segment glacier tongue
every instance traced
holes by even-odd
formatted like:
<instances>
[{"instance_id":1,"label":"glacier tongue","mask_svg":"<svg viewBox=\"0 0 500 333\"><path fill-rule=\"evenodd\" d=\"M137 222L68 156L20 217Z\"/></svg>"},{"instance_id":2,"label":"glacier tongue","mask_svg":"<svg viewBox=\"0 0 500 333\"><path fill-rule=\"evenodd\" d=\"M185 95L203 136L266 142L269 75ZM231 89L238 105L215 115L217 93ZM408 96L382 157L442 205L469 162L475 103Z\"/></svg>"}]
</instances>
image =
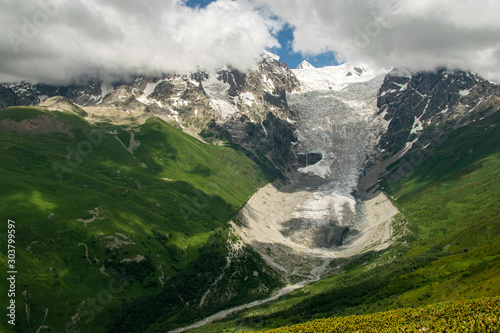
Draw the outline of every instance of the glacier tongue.
<instances>
[{"instance_id":1,"label":"glacier tongue","mask_svg":"<svg viewBox=\"0 0 500 333\"><path fill-rule=\"evenodd\" d=\"M318 186L309 202L302 204L312 206L332 206L333 210L323 214L323 220L327 222L332 219L343 223L343 210L348 209L355 214L355 199L352 194L356 189L358 180L365 165L372 153L379 137L385 129L386 125L382 118L377 116L376 99L378 90L383 81L384 73L376 75L377 71L367 72L363 69L358 69L360 75L349 84L345 79L342 89L321 90L321 82L317 83L318 90L310 90L311 84L301 91L286 95L290 106L297 116L296 123L299 144L297 148L297 153L307 153L313 151L322 151L323 159L316 164L297 169L299 172L316 175L323 178L324 182ZM338 68L332 67L316 69L294 70L294 74L306 82L312 82L319 76L325 77L329 74L332 81L346 71L350 72L355 70L345 65ZM309 211L304 217L315 214Z\"/></svg>"},{"instance_id":2,"label":"glacier tongue","mask_svg":"<svg viewBox=\"0 0 500 333\"><path fill-rule=\"evenodd\" d=\"M318 163L297 169L300 172L321 177L325 180L316 184L314 188L310 188L311 196L298 206L294 216L309 222L308 227L326 227L334 221L340 226L348 224L345 217L356 213L356 201L353 195L362 172L377 143L378 138L387 126L377 114L376 100L378 90L384 79L384 73L375 76L376 70L364 75L365 69L357 69L358 77L350 83L344 80L342 89L321 90L321 81L317 85L319 89L309 90L311 85L307 86L304 90L286 95L289 105L297 116L296 125L299 142L296 152L304 154L313 151L322 151L323 158ZM345 72L355 71L347 65L343 66L293 71L305 82L313 82L318 76L329 77L334 80ZM306 186L310 186L307 177L301 181Z\"/></svg>"},{"instance_id":3,"label":"glacier tongue","mask_svg":"<svg viewBox=\"0 0 500 333\"><path fill-rule=\"evenodd\" d=\"M241 223L235 223L235 229L245 242L252 245L272 266L285 272L285 276L302 276L317 277L317 267L325 267L325 260L360 253L369 249L380 249L388 246L391 235L391 219L399 212L382 193L364 203L354 196L360 177L374 151L380 135L386 130L388 124L377 112L376 102L378 91L383 82L386 72L382 70L369 70L347 64L338 67L293 69L300 82L301 90L287 94L288 105L296 116L293 120L299 141L296 147L298 154L321 153L323 157L319 162L299 168L293 182L279 187L271 184L257 192L243 209L237 219Z\"/></svg>"}]
</instances>

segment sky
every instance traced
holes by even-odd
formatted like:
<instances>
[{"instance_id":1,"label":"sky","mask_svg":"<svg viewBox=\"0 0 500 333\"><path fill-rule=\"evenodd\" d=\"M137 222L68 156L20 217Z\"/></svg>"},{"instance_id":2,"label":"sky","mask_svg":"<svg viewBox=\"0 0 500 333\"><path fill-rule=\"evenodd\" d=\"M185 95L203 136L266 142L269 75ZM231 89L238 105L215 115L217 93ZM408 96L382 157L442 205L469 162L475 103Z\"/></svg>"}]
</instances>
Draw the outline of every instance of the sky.
<instances>
[{"instance_id":1,"label":"sky","mask_svg":"<svg viewBox=\"0 0 500 333\"><path fill-rule=\"evenodd\" d=\"M458 68L475 72L495 82L500 82L500 1L495 0L191 0L46 0L0 0L0 82L26 80L58 84L78 81L82 78L99 78L107 81L140 75L160 75L164 73L183 73L201 69L209 71L216 70L226 65L244 71L254 67L264 50L278 54L283 62L294 69L304 58L316 67L335 65L346 62L375 67L399 67L414 70L431 70L437 67Z\"/></svg>"},{"instance_id":2,"label":"sky","mask_svg":"<svg viewBox=\"0 0 500 333\"><path fill-rule=\"evenodd\" d=\"M311 64L316 67L332 66L340 64L335 57L334 52L328 51L313 55L304 55L299 52L295 52L293 49L293 39L294 27L284 22L281 27L281 28L274 36L277 40L280 46L269 48L268 51L280 56L280 60L291 68L295 68L304 60L308 61ZM217 0L188 0L185 5L194 8L204 8L209 4Z\"/></svg>"}]
</instances>

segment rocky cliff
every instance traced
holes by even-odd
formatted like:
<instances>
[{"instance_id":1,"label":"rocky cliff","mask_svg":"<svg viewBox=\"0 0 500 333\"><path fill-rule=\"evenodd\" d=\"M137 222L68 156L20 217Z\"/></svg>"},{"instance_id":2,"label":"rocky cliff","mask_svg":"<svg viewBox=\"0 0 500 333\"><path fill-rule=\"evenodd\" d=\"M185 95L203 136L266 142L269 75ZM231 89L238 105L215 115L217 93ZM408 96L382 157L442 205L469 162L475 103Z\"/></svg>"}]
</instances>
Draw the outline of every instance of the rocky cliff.
<instances>
[{"instance_id":1,"label":"rocky cliff","mask_svg":"<svg viewBox=\"0 0 500 333\"><path fill-rule=\"evenodd\" d=\"M442 138L453 130L468 123L482 118L488 114L497 110L488 107L498 103L499 93L498 86L472 73L459 70L452 71L443 69L432 72L403 73L403 71L394 70L386 76L378 95L377 105L380 114L384 114L384 119L390 122L387 131L380 140L380 148L387 152L386 156L394 154L402 150L409 150L418 140L423 147L432 139Z\"/></svg>"}]
</instances>

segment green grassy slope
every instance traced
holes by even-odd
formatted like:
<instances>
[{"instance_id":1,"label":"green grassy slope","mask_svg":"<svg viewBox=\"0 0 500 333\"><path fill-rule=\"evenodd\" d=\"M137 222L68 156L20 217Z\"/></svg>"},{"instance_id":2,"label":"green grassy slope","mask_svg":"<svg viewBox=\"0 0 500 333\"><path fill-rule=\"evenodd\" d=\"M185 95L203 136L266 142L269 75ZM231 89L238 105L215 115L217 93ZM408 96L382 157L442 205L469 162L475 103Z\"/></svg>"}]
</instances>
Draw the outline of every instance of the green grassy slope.
<instances>
[{"instance_id":1,"label":"green grassy slope","mask_svg":"<svg viewBox=\"0 0 500 333\"><path fill-rule=\"evenodd\" d=\"M405 332L495 332L500 330L500 297L463 301L445 302L414 309L401 309L361 316L354 315L345 317L322 319L292 326L268 330L267 333L305 333L328 332Z\"/></svg>"},{"instance_id":2,"label":"green grassy slope","mask_svg":"<svg viewBox=\"0 0 500 333\"><path fill-rule=\"evenodd\" d=\"M4 222L0 230L0 268L7 271L7 218L16 221L17 329L23 332L35 332L42 324L57 331L79 328L84 332L104 332L114 317L120 314L122 301L155 294L162 289L160 281L165 282L194 264L213 230L226 224L248 198L268 180L259 167L241 152L228 147L205 144L156 118L151 118L144 124L130 128L105 124L92 125L77 115L67 112L49 112L43 109L18 107L0 110L0 121L11 119L17 122L42 118L60 133L28 134L17 131L0 132L0 170L1 174L0 213ZM1 283L0 293L7 294L6 284ZM72 317L79 313L79 320L74 316L78 326L72 325ZM134 141L140 144L134 149L128 149ZM1 307L6 306L8 300L2 297ZM136 262L137 255L145 256L142 261ZM11 327L3 326L4 331Z\"/></svg>"},{"instance_id":3,"label":"green grassy slope","mask_svg":"<svg viewBox=\"0 0 500 333\"><path fill-rule=\"evenodd\" d=\"M334 265L344 264L343 272L296 291L275 302L241 312L221 322L202 327L193 332L219 332L235 329L259 329L277 327L319 318L378 312L391 309L420 306L440 301L458 300L500 295L500 113L498 112L487 118L457 130L441 145L427 156L427 160L420 165L415 165L412 171L395 183L384 182L385 191L404 214L404 218L394 227L405 236L382 253L369 253L357 258L352 258L348 263L337 261Z\"/></svg>"}]
</instances>

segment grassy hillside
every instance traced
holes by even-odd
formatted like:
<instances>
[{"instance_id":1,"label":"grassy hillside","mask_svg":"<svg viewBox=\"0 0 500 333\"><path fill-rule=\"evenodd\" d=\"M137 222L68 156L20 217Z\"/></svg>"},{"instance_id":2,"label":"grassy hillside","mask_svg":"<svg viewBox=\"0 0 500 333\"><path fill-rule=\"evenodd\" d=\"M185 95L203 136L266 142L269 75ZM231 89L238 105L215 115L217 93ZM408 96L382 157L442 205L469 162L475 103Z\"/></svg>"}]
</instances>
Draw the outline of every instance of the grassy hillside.
<instances>
[{"instance_id":1,"label":"grassy hillside","mask_svg":"<svg viewBox=\"0 0 500 333\"><path fill-rule=\"evenodd\" d=\"M318 318L370 313L393 309L421 306L437 302L470 299L486 296L493 297L500 294L500 112L454 132L444 143L428 154L427 160L422 165L415 165L412 171L395 183L384 182L383 187L405 216L393 226L402 237L384 252L368 254L331 264L344 266L342 273L330 277L292 293L275 302L241 312L221 322L212 324L193 331L198 332L219 332L236 328L251 330L278 327ZM416 160L410 155L408 160Z\"/></svg>"},{"instance_id":2,"label":"grassy hillside","mask_svg":"<svg viewBox=\"0 0 500 333\"><path fill-rule=\"evenodd\" d=\"M16 221L16 252L17 288L16 292L17 330L21 332L34 332L42 325L57 331L79 329L83 332L104 332L114 317L121 315L123 301L156 294L175 276L193 268L212 232L225 224L254 192L268 180L259 167L241 152L232 148L202 143L159 119L151 117L145 124L126 127L104 123L92 125L78 115L68 112L49 112L44 109L16 107L0 110L0 169L2 180L0 191L0 213L2 217L0 267L7 272L7 218ZM1 295L7 295L6 284L2 283L0 289ZM1 306L6 306L8 301L3 296ZM3 322L3 331L12 329Z\"/></svg>"},{"instance_id":3,"label":"grassy hillside","mask_svg":"<svg viewBox=\"0 0 500 333\"><path fill-rule=\"evenodd\" d=\"M474 300L439 303L415 309L407 308L360 316L355 315L345 317L322 319L292 326L269 330L265 333L305 333L328 332L382 332L386 333L395 332L461 332L494 332L500 330L500 298L485 298Z\"/></svg>"}]
</instances>

